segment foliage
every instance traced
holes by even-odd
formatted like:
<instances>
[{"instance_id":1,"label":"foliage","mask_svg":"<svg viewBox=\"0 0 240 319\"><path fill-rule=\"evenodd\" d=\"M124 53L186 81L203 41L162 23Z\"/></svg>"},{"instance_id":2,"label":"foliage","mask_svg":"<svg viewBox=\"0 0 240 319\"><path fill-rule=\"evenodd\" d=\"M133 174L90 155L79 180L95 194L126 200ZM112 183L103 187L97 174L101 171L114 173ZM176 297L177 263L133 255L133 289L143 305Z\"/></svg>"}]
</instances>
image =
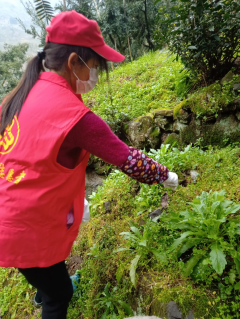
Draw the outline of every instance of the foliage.
<instances>
[{"instance_id":1,"label":"foliage","mask_svg":"<svg viewBox=\"0 0 240 319\"><path fill-rule=\"evenodd\" d=\"M3 51L0 51L0 103L4 97L17 85L22 75L23 69L23 64L27 61L26 54L28 48L28 44L10 45L5 44Z\"/></svg>"},{"instance_id":2,"label":"foliage","mask_svg":"<svg viewBox=\"0 0 240 319\"><path fill-rule=\"evenodd\" d=\"M187 99L181 102L175 106L174 111L174 116L179 116L182 109L190 110L199 117L202 117L214 115L217 117L218 113L219 112L227 108L235 102L238 92L234 91L234 84L239 83L240 79L239 75L233 75L232 80L226 81L221 84L217 81L213 84L207 87L200 88L193 93L189 95Z\"/></svg>"},{"instance_id":3,"label":"foliage","mask_svg":"<svg viewBox=\"0 0 240 319\"><path fill-rule=\"evenodd\" d=\"M11 318L17 318L20 313L24 316L24 318L33 312L34 307L30 302L34 295L34 291L31 285L27 281L23 275L18 272L18 270L10 268L0 268L0 288L1 286L0 295L0 314L1 318L6 317L4 318L9 318L9 314L11 314Z\"/></svg>"},{"instance_id":4,"label":"foliage","mask_svg":"<svg viewBox=\"0 0 240 319\"><path fill-rule=\"evenodd\" d=\"M89 1L83 0L68 0L66 6L61 2L54 8L58 11L75 10L91 19L97 20L101 28L105 41L111 46L126 56L127 61L134 59L155 48L155 44L153 37L156 27L155 21L157 14L157 10L159 6L154 4L154 0L133 0L129 1L121 0L103 0L105 1L93 0ZM44 0L34 0L35 6L30 1L22 2L27 12L33 21L30 29L26 28L23 21L19 20L21 27L35 38L39 38L41 47L44 46L44 41L46 32L45 28L53 14L53 9L48 1Z\"/></svg>"},{"instance_id":5,"label":"foliage","mask_svg":"<svg viewBox=\"0 0 240 319\"><path fill-rule=\"evenodd\" d=\"M223 77L233 66L239 54L239 39L240 29L239 27L240 17L239 13L240 5L239 1L232 1L224 0L220 1L184 0L172 0L170 6L161 6L159 14L159 29L157 35L157 39L160 45L167 43L169 47L170 51L174 52L181 60L185 66L196 74L201 76L205 83L211 83Z\"/></svg>"},{"instance_id":6,"label":"foliage","mask_svg":"<svg viewBox=\"0 0 240 319\"><path fill-rule=\"evenodd\" d=\"M44 0L34 0L35 4L35 9L38 15L41 20L45 20L47 25L49 21L50 23L52 16L53 18L53 10L49 2L50 1Z\"/></svg>"},{"instance_id":7,"label":"foliage","mask_svg":"<svg viewBox=\"0 0 240 319\"><path fill-rule=\"evenodd\" d=\"M94 112L101 116L111 127L115 132L119 132L123 126L124 122L135 118L145 114L151 110L166 108L173 108L176 104L177 97L176 92L176 78L177 74L182 68L182 64L178 62L173 62L171 58L168 58L168 51L160 52L150 53L130 63L124 65L120 65L114 72L110 73L110 80L107 84L103 78L94 90L83 96L84 101L88 107L92 107Z\"/></svg>"},{"instance_id":8,"label":"foliage","mask_svg":"<svg viewBox=\"0 0 240 319\"><path fill-rule=\"evenodd\" d=\"M136 271L140 259L150 259L150 255L154 256L160 263L167 264L167 257L164 249L165 247L156 247L156 238L152 236L154 233L154 229L158 228L152 221L148 220L146 224L142 227L138 228L134 223L130 223L131 227L130 226L131 232L123 232L119 234L123 236L123 238L129 242L130 248L125 248L121 247L114 251L116 252L125 251L129 251L135 254L135 258L131 261L130 270L130 278L133 285L136 286Z\"/></svg>"},{"instance_id":9,"label":"foliage","mask_svg":"<svg viewBox=\"0 0 240 319\"><path fill-rule=\"evenodd\" d=\"M166 222L171 229L179 229L183 232L180 237L176 239L170 248L170 251L176 251L178 258L189 249L194 248L194 254L188 261L184 269L185 276L189 276L193 272L194 267L198 267L197 278L201 277L199 274L199 265L203 267L209 265L221 276L227 264L226 255L230 255L234 261L238 273L240 276L240 255L237 248L238 244L238 236L240 233L240 222L239 218L233 218L233 215L240 210L240 205L234 205L232 202L225 199L225 191L210 193L204 192L190 203L191 210L187 210L166 215L160 219ZM206 276L204 272L203 276L204 280Z\"/></svg>"},{"instance_id":10,"label":"foliage","mask_svg":"<svg viewBox=\"0 0 240 319\"><path fill-rule=\"evenodd\" d=\"M120 219L123 215L128 214L128 210L131 210L135 205L133 201L134 197L134 185L137 183L132 179L131 179L124 174L118 170L116 170L111 173L107 179L103 181L103 186L98 188L98 192L93 192L89 197L90 201L89 205L91 214L93 216L98 216L105 213L104 203L108 201L111 203L111 208L112 212L117 213ZM120 204L120 210L116 203Z\"/></svg>"},{"instance_id":11,"label":"foliage","mask_svg":"<svg viewBox=\"0 0 240 319\"><path fill-rule=\"evenodd\" d=\"M114 171L107 178L90 200L92 220L81 230L72 250L72 255L80 256L83 262L79 270L80 278L79 286L70 304L67 318L76 319L82 315L86 318L100 318L110 306L109 317L114 311L119 319L126 318L126 312L118 301L122 301L128 303L134 311L141 309L142 313L149 314L149 309L153 309L152 315L156 314L155 310L160 308L160 303L175 300L183 313L187 313L190 308L194 308L196 317L201 317L219 319L225 318L232 319L238 318L239 292L236 288L239 278L235 263L228 251L223 247L227 265L222 275L218 275L211 266L204 265L199 269L201 278L197 277L194 270L189 278L183 276L186 261L203 249L206 253L206 257L210 259L211 243L205 251L200 243L193 251L193 247L180 256L181 260L176 259L176 252L169 252L174 242L185 231L180 229L171 229L168 223L160 219L158 223L148 219L148 214L159 207L162 194L166 191L161 184L150 188L142 184L139 190L135 187L136 183L122 173ZM192 146L187 150L179 151L169 147L164 151L160 148L153 156L164 164L172 165L173 170L177 172L180 180L186 180L185 188L180 185L175 192L168 190L169 204L165 210L169 217L187 210L193 213L187 203L196 201L196 196L201 196L203 191L210 192L211 189L220 193L222 189L226 190L225 198L220 202L219 207L225 207L225 199L236 203L240 201L240 148L208 149L204 151ZM28 292L31 300L34 293L31 287L22 285L22 278L19 274L13 281L13 277L8 273L14 270L0 269L1 284L4 288L0 293L0 304L5 313L1 318L6 319L16 311L16 318L22 319L27 317L21 309L26 309L33 314L33 309L29 301L24 298ZM228 215L225 223L221 223L220 229L225 229L230 233L225 235L224 242L231 243L231 223L237 224L239 213L235 213L236 217ZM141 255L137 263L135 277L136 289L132 284L129 274L132 261L137 255ZM153 254L152 250L166 252L168 263L164 263ZM109 301L102 293L107 284L112 302L116 302L119 312L115 306L106 303ZM196 169L199 175L196 181L192 181L187 172L191 169ZM137 306L134 301L140 290L143 298ZM111 211L106 211L103 204L106 200L111 202ZM17 295L19 299L11 299L11 288ZM237 241L239 236L233 236L233 243ZM113 253L120 248L130 249ZM124 238L123 232L128 234L128 238ZM145 240L146 246L139 244ZM133 231L130 227L135 227ZM134 263L132 267L134 273Z\"/></svg>"},{"instance_id":12,"label":"foliage","mask_svg":"<svg viewBox=\"0 0 240 319\"><path fill-rule=\"evenodd\" d=\"M105 287L103 292L99 293L96 299L95 299L97 312L101 311L103 309L105 310L100 319L106 319L108 318L113 319L117 319L117 315L123 313L124 313L129 316L133 315L133 312L130 306L127 302L120 300L117 299L115 294L118 289L117 285L113 288L111 292L109 291L110 285L110 283L107 283Z\"/></svg>"},{"instance_id":13,"label":"foliage","mask_svg":"<svg viewBox=\"0 0 240 319\"><path fill-rule=\"evenodd\" d=\"M172 147L168 144L164 144L166 145L162 145L160 149L158 150L151 149L149 153L147 154L152 158L153 158L158 162L166 166L167 166L170 171L177 171L175 172L181 171L184 169L188 169L192 167L192 163L190 162L190 158L192 158L196 153L199 155L203 152L197 148L193 147L191 146L193 145L188 145L184 150L180 151L178 148Z\"/></svg>"},{"instance_id":14,"label":"foliage","mask_svg":"<svg viewBox=\"0 0 240 319\"><path fill-rule=\"evenodd\" d=\"M30 34L33 38L37 38L39 41L39 47L44 47L45 43L46 31L46 23L47 22L42 19L42 14L40 17L39 15L34 4L30 1L23 2L23 0L20 1L23 5L27 13L30 17L32 21L32 23L29 28L26 27L24 23L21 19L17 19L21 28L28 34ZM44 17L47 19L48 15Z\"/></svg>"}]
</instances>

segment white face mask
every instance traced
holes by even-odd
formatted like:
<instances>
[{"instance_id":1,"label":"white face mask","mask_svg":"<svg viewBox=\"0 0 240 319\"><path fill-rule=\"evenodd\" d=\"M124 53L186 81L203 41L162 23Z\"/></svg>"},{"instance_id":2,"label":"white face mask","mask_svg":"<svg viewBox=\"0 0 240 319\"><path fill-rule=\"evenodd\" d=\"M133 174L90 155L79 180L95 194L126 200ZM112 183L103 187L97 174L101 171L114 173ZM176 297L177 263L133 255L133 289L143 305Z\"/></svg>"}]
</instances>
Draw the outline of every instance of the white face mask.
<instances>
[{"instance_id":1,"label":"white face mask","mask_svg":"<svg viewBox=\"0 0 240 319\"><path fill-rule=\"evenodd\" d=\"M83 61L81 57L79 55L79 57L87 67L90 71L89 76L89 80L87 81L83 81L79 79L74 71L73 72L76 77L77 77L76 86L76 93L78 94L82 94L87 93L93 89L96 85L98 81L98 70L94 68L89 68L87 64Z\"/></svg>"}]
</instances>

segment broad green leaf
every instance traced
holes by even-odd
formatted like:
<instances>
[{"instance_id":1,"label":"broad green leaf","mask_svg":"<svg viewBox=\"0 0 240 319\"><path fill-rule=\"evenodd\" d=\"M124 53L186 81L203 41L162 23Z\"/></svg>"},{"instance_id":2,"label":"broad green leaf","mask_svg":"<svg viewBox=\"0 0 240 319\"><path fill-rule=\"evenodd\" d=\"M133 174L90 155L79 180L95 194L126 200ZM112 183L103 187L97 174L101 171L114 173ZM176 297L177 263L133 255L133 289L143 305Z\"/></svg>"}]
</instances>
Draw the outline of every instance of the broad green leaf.
<instances>
[{"instance_id":1,"label":"broad green leaf","mask_svg":"<svg viewBox=\"0 0 240 319\"><path fill-rule=\"evenodd\" d=\"M235 290L240 290L240 282L239 282L235 284L234 287Z\"/></svg>"},{"instance_id":2,"label":"broad green leaf","mask_svg":"<svg viewBox=\"0 0 240 319\"><path fill-rule=\"evenodd\" d=\"M236 277L236 276L235 272L231 271L229 274L229 282L232 284L234 284Z\"/></svg>"},{"instance_id":3,"label":"broad green leaf","mask_svg":"<svg viewBox=\"0 0 240 319\"><path fill-rule=\"evenodd\" d=\"M240 257L238 252L237 255L234 259L234 260L238 274L240 275Z\"/></svg>"},{"instance_id":4,"label":"broad green leaf","mask_svg":"<svg viewBox=\"0 0 240 319\"><path fill-rule=\"evenodd\" d=\"M196 239L193 238L189 239L185 244L184 242L181 248L180 247L177 253L177 257L179 257L185 252L189 249L193 247L193 246L197 246L201 241L201 239L197 238Z\"/></svg>"},{"instance_id":5,"label":"broad green leaf","mask_svg":"<svg viewBox=\"0 0 240 319\"><path fill-rule=\"evenodd\" d=\"M138 228L133 226L134 227L130 227L131 230L136 234L138 238L141 238L142 236Z\"/></svg>"},{"instance_id":6,"label":"broad green leaf","mask_svg":"<svg viewBox=\"0 0 240 319\"><path fill-rule=\"evenodd\" d=\"M133 316L133 312L131 306L127 303L121 300L119 300L119 304L123 307L126 314L130 316Z\"/></svg>"},{"instance_id":7,"label":"broad green leaf","mask_svg":"<svg viewBox=\"0 0 240 319\"><path fill-rule=\"evenodd\" d=\"M171 251L175 250L188 236L194 235L194 232L189 231L184 233L179 238L175 240L173 244L171 245L170 250Z\"/></svg>"},{"instance_id":8,"label":"broad green leaf","mask_svg":"<svg viewBox=\"0 0 240 319\"><path fill-rule=\"evenodd\" d=\"M109 302L106 302L107 307L109 308L111 306L112 302L111 301L107 301Z\"/></svg>"},{"instance_id":9,"label":"broad green leaf","mask_svg":"<svg viewBox=\"0 0 240 319\"><path fill-rule=\"evenodd\" d=\"M197 47L195 46L189 46L188 49L195 50L197 50Z\"/></svg>"},{"instance_id":10,"label":"broad green leaf","mask_svg":"<svg viewBox=\"0 0 240 319\"><path fill-rule=\"evenodd\" d=\"M136 274L136 270L138 262L141 256L140 255L136 255L136 257L132 260L130 268L130 278L133 285L136 286L135 278Z\"/></svg>"},{"instance_id":11,"label":"broad green leaf","mask_svg":"<svg viewBox=\"0 0 240 319\"><path fill-rule=\"evenodd\" d=\"M166 253L164 252L160 252L156 250L152 250L153 255L157 258L155 259L157 259L164 263L167 263L168 260L167 259Z\"/></svg>"},{"instance_id":12,"label":"broad green leaf","mask_svg":"<svg viewBox=\"0 0 240 319\"><path fill-rule=\"evenodd\" d=\"M107 319L107 317L106 314L107 316L106 312L106 310L103 315L102 315L100 319Z\"/></svg>"},{"instance_id":13,"label":"broad green leaf","mask_svg":"<svg viewBox=\"0 0 240 319\"><path fill-rule=\"evenodd\" d=\"M147 245L147 240L141 240L143 241L139 242L139 245L142 246L146 247Z\"/></svg>"},{"instance_id":14,"label":"broad green leaf","mask_svg":"<svg viewBox=\"0 0 240 319\"><path fill-rule=\"evenodd\" d=\"M113 253L117 253L118 252L130 250L130 249L125 248L121 247L113 251Z\"/></svg>"},{"instance_id":15,"label":"broad green leaf","mask_svg":"<svg viewBox=\"0 0 240 319\"><path fill-rule=\"evenodd\" d=\"M204 256L201 254L197 254L190 258L188 262L186 263L186 267L184 271L184 275L187 277L192 273L193 269L202 258Z\"/></svg>"},{"instance_id":16,"label":"broad green leaf","mask_svg":"<svg viewBox=\"0 0 240 319\"><path fill-rule=\"evenodd\" d=\"M227 263L226 258L226 256L223 251L219 243L215 242L217 243L213 243L211 247L210 258L212 265L215 271L220 275L222 274L225 267Z\"/></svg>"},{"instance_id":17,"label":"broad green leaf","mask_svg":"<svg viewBox=\"0 0 240 319\"><path fill-rule=\"evenodd\" d=\"M234 214L240 210L240 205L233 205L227 209L227 214Z\"/></svg>"}]
</instances>

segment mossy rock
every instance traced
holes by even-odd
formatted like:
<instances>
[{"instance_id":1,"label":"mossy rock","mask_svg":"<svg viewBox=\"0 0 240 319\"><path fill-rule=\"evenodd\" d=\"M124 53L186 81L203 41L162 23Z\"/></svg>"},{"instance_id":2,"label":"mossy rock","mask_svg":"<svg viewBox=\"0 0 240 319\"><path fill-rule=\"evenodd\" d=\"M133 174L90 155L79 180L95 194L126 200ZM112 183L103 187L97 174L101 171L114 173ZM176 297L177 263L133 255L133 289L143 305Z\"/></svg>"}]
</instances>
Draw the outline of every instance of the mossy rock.
<instances>
[{"instance_id":1,"label":"mossy rock","mask_svg":"<svg viewBox=\"0 0 240 319\"><path fill-rule=\"evenodd\" d=\"M199 138L199 141L203 147L210 145L223 147L230 143L240 142L240 124L234 114L231 114L227 116L219 116L219 119L214 123L210 124L198 123L198 121L194 120L187 126L180 131L180 143L185 145L192 143L192 144L196 143Z\"/></svg>"},{"instance_id":2,"label":"mossy rock","mask_svg":"<svg viewBox=\"0 0 240 319\"><path fill-rule=\"evenodd\" d=\"M180 103L174 108L174 118L177 118L181 116L181 110L189 110L198 116L203 117L208 115L215 114L222 110L226 109L233 104L235 98L233 90L233 82L229 87L222 89L220 84L216 82L208 87L203 88L191 95L188 99L184 100Z\"/></svg>"},{"instance_id":3,"label":"mossy rock","mask_svg":"<svg viewBox=\"0 0 240 319\"><path fill-rule=\"evenodd\" d=\"M234 74L232 71L229 71L223 78L221 81L222 86L225 82L229 82L233 80Z\"/></svg>"},{"instance_id":4,"label":"mossy rock","mask_svg":"<svg viewBox=\"0 0 240 319\"><path fill-rule=\"evenodd\" d=\"M127 124L125 127L125 132L128 138L134 147L141 148L139 149L146 148L153 148L157 147L160 141L160 131L159 127L155 124L154 119L154 115L151 113L149 113L145 115L135 119Z\"/></svg>"},{"instance_id":5,"label":"mossy rock","mask_svg":"<svg viewBox=\"0 0 240 319\"><path fill-rule=\"evenodd\" d=\"M180 144L180 139L178 135L174 133L172 133L165 139L164 143L165 145L169 144L176 147L179 147L181 143Z\"/></svg>"}]
</instances>

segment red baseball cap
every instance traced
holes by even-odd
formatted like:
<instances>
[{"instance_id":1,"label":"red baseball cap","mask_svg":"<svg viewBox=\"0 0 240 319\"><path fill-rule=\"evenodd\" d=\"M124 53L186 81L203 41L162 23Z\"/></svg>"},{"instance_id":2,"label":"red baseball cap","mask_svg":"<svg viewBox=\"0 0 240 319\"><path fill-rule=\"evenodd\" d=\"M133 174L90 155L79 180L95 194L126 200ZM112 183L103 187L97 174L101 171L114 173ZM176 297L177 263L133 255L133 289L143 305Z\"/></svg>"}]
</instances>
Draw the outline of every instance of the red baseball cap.
<instances>
[{"instance_id":1,"label":"red baseball cap","mask_svg":"<svg viewBox=\"0 0 240 319\"><path fill-rule=\"evenodd\" d=\"M93 20L90 20L83 15L78 13L75 11L66 11L60 13L52 18L50 25L46 27L47 33L46 38L46 42L51 42L55 43L81 46L90 48L109 61L120 62L126 58L124 56L109 46L105 43L99 26L97 22Z\"/></svg>"}]
</instances>

